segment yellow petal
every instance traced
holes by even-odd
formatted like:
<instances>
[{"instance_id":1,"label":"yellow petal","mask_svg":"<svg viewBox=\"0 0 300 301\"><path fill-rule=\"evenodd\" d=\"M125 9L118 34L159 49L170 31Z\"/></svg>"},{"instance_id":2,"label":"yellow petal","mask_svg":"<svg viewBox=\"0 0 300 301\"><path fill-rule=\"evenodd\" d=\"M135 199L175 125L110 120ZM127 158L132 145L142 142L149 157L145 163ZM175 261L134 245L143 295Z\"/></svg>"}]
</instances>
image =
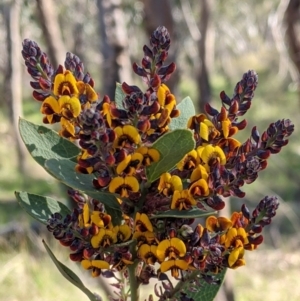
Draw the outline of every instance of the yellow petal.
<instances>
[{"instance_id":1,"label":"yellow petal","mask_svg":"<svg viewBox=\"0 0 300 301\"><path fill-rule=\"evenodd\" d=\"M60 88L63 83L64 83L65 79L65 78L64 74L60 73L55 76L54 85L54 89L53 91L54 95L58 96L61 95L61 90Z\"/></svg>"},{"instance_id":2,"label":"yellow petal","mask_svg":"<svg viewBox=\"0 0 300 301\"><path fill-rule=\"evenodd\" d=\"M66 94L71 95L77 95L78 93L78 89L76 85L76 80L72 73L68 70L66 70L63 75L62 73L56 75L55 77L54 84L54 89L53 91L56 96L59 96L67 93L65 93L66 90L69 92Z\"/></svg>"},{"instance_id":3,"label":"yellow petal","mask_svg":"<svg viewBox=\"0 0 300 301\"><path fill-rule=\"evenodd\" d=\"M223 151L219 146L215 146L215 152L217 153L220 160L220 164L223 165L227 164L226 163L226 157Z\"/></svg>"},{"instance_id":4,"label":"yellow petal","mask_svg":"<svg viewBox=\"0 0 300 301\"><path fill-rule=\"evenodd\" d=\"M166 254L167 249L171 246L169 240L164 240L160 242L157 247L156 254L157 257L160 262L164 261L164 259L165 259L167 255Z\"/></svg>"},{"instance_id":5,"label":"yellow petal","mask_svg":"<svg viewBox=\"0 0 300 301\"><path fill-rule=\"evenodd\" d=\"M131 160L131 155L127 155L124 160L120 162L117 166L116 171L119 176L127 167Z\"/></svg>"},{"instance_id":6,"label":"yellow petal","mask_svg":"<svg viewBox=\"0 0 300 301\"><path fill-rule=\"evenodd\" d=\"M230 228L227 233L226 236L225 247L228 248L230 247L232 242L237 235L237 229L235 228Z\"/></svg>"},{"instance_id":7,"label":"yellow petal","mask_svg":"<svg viewBox=\"0 0 300 301\"><path fill-rule=\"evenodd\" d=\"M81 261L81 265L84 269L88 269L92 268L92 264L90 260L85 259Z\"/></svg>"},{"instance_id":8,"label":"yellow petal","mask_svg":"<svg viewBox=\"0 0 300 301\"><path fill-rule=\"evenodd\" d=\"M104 227L104 223L99 214L99 211L93 211L91 215L91 222L95 224L96 226L100 227Z\"/></svg>"},{"instance_id":9,"label":"yellow petal","mask_svg":"<svg viewBox=\"0 0 300 301\"><path fill-rule=\"evenodd\" d=\"M181 269L182 270L187 270L188 268L188 263L184 260L180 259L176 259L178 260L175 260L175 266Z\"/></svg>"},{"instance_id":10,"label":"yellow petal","mask_svg":"<svg viewBox=\"0 0 300 301\"><path fill-rule=\"evenodd\" d=\"M149 148L148 151L148 153L151 158L153 162L157 162L159 160L160 156L160 155L159 151L153 148Z\"/></svg>"},{"instance_id":11,"label":"yellow petal","mask_svg":"<svg viewBox=\"0 0 300 301\"><path fill-rule=\"evenodd\" d=\"M173 175L170 180L171 186L172 184L173 191L176 190L177 190L181 191L183 189L183 185L180 177L175 175Z\"/></svg>"},{"instance_id":12,"label":"yellow petal","mask_svg":"<svg viewBox=\"0 0 300 301\"><path fill-rule=\"evenodd\" d=\"M153 232L153 227L151 222L148 217L145 213L143 213L140 215L140 219L141 221L148 231Z\"/></svg>"},{"instance_id":13,"label":"yellow petal","mask_svg":"<svg viewBox=\"0 0 300 301\"><path fill-rule=\"evenodd\" d=\"M132 140L135 144L139 144L140 142L140 136L138 130L134 127L130 125L125 125L123 128L123 133L132 139Z\"/></svg>"},{"instance_id":14,"label":"yellow petal","mask_svg":"<svg viewBox=\"0 0 300 301\"><path fill-rule=\"evenodd\" d=\"M181 257L185 255L186 253L186 247L184 243L181 239L174 237L176 238L171 238L170 243L170 245L174 247L179 253L178 255Z\"/></svg>"},{"instance_id":15,"label":"yellow petal","mask_svg":"<svg viewBox=\"0 0 300 301\"><path fill-rule=\"evenodd\" d=\"M81 111L81 105L79 99L76 97L70 97L66 95L60 97L58 102L59 102L60 109L64 116L69 117L69 113L70 115L71 113L72 117L78 117ZM66 110L66 113L63 112Z\"/></svg>"},{"instance_id":16,"label":"yellow petal","mask_svg":"<svg viewBox=\"0 0 300 301\"><path fill-rule=\"evenodd\" d=\"M239 247L234 249L233 249L230 254L228 260L229 267L231 267L236 263L238 259L242 259L243 255L244 255L244 251L243 247Z\"/></svg>"},{"instance_id":17,"label":"yellow petal","mask_svg":"<svg viewBox=\"0 0 300 301\"><path fill-rule=\"evenodd\" d=\"M200 125L200 137L205 140L208 141L209 137L209 129L207 125L203 122L201 122Z\"/></svg>"},{"instance_id":18,"label":"yellow petal","mask_svg":"<svg viewBox=\"0 0 300 301\"><path fill-rule=\"evenodd\" d=\"M139 247L139 251L138 251L141 258L144 259L145 259L145 257L150 251L150 245L146 244L143 244Z\"/></svg>"},{"instance_id":19,"label":"yellow petal","mask_svg":"<svg viewBox=\"0 0 300 301\"><path fill-rule=\"evenodd\" d=\"M78 90L76 84L77 82L73 74L68 70L66 70L65 73L65 82L66 82L70 85L68 86L72 86L72 90L71 93L74 94L78 94Z\"/></svg>"},{"instance_id":20,"label":"yellow petal","mask_svg":"<svg viewBox=\"0 0 300 301\"><path fill-rule=\"evenodd\" d=\"M109 185L109 192L114 193L124 184L124 178L122 177L116 177L112 179Z\"/></svg>"},{"instance_id":21,"label":"yellow petal","mask_svg":"<svg viewBox=\"0 0 300 301\"><path fill-rule=\"evenodd\" d=\"M95 267L99 269L109 269L109 263L105 261L101 260L92 260L92 262L91 262L93 267Z\"/></svg>"},{"instance_id":22,"label":"yellow petal","mask_svg":"<svg viewBox=\"0 0 300 301\"><path fill-rule=\"evenodd\" d=\"M228 119L226 120L221 122L223 134L225 138L227 138L229 134L229 130L231 125L231 121Z\"/></svg>"},{"instance_id":23,"label":"yellow petal","mask_svg":"<svg viewBox=\"0 0 300 301\"><path fill-rule=\"evenodd\" d=\"M130 187L132 192L138 192L139 190L139 183L137 179L135 178L137 177L131 176L126 176L124 179L124 184Z\"/></svg>"},{"instance_id":24,"label":"yellow petal","mask_svg":"<svg viewBox=\"0 0 300 301\"><path fill-rule=\"evenodd\" d=\"M164 106L165 102L166 94L170 93L170 91L168 87L164 84L160 85L160 86L157 91L157 95L158 101L161 106Z\"/></svg>"},{"instance_id":25,"label":"yellow petal","mask_svg":"<svg viewBox=\"0 0 300 301\"><path fill-rule=\"evenodd\" d=\"M86 202L83 207L83 219L84 225L88 225L90 219L89 208L88 204Z\"/></svg>"},{"instance_id":26,"label":"yellow petal","mask_svg":"<svg viewBox=\"0 0 300 301\"><path fill-rule=\"evenodd\" d=\"M206 170L203 165L198 165L193 171L190 177L190 179L192 183L197 180L202 179L204 179L206 182L208 178L208 175Z\"/></svg>"},{"instance_id":27,"label":"yellow petal","mask_svg":"<svg viewBox=\"0 0 300 301\"><path fill-rule=\"evenodd\" d=\"M208 196L209 194L209 188L207 182L203 179L199 179L201 180L198 180L193 183L192 184L189 189L189 193L193 196L195 197Z\"/></svg>"},{"instance_id":28,"label":"yellow petal","mask_svg":"<svg viewBox=\"0 0 300 301\"><path fill-rule=\"evenodd\" d=\"M60 111L60 107L58 102L54 97L50 96L43 101L43 102L40 110L42 114L47 114L47 108L49 111L49 107L54 113L59 113Z\"/></svg>"},{"instance_id":29,"label":"yellow petal","mask_svg":"<svg viewBox=\"0 0 300 301\"><path fill-rule=\"evenodd\" d=\"M98 233L91 238L91 244L93 247L94 248L98 248L100 245L103 238L105 234L105 229L101 228L100 228Z\"/></svg>"},{"instance_id":30,"label":"yellow petal","mask_svg":"<svg viewBox=\"0 0 300 301\"><path fill-rule=\"evenodd\" d=\"M215 231L215 227L217 223L217 217L213 216L209 216L206 220L206 229L207 227L208 231L213 232Z\"/></svg>"}]
</instances>

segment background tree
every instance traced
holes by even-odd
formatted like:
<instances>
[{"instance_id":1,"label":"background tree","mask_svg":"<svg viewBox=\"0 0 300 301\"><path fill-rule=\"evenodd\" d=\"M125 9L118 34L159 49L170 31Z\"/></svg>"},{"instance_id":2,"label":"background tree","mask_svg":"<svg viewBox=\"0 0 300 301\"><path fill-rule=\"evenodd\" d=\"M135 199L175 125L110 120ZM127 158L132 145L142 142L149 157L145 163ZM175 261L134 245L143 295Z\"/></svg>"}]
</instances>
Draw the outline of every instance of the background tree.
<instances>
[{"instance_id":1,"label":"background tree","mask_svg":"<svg viewBox=\"0 0 300 301\"><path fill-rule=\"evenodd\" d=\"M55 3L51 0L36 0L37 5L38 17L39 23L43 31L43 35L45 39L45 42L48 48L49 57L53 65L56 66L64 59L66 51L65 48L60 28L59 24L58 13L56 9Z\"/></svg>"},{"instance_id":2,"label":"background tree","mask_svg":"<svg viewBox=\"0 0 300 301\"><path fill-rule=\"evenodd\" d=\"M23 115L22 104L21 64L20 62L21 58L20 51L21 44L20 29L20 16L22 0L13 0L5 3L3 7L3 15L5 20L6 30L6 39L7 53L8 55L4 82L5 90L4 96L7 104L9 115L9 119L12 126L10 131L15 142L17 153L17 160L20 174L25 172L25 151L24 145L18 133L18 123L19 117Z\"/></svg>"},{"instance_id":3,"label":"background tree","mask_svg":"<svg viewBox=\"0 0 300 301\"><path fill-rule=\"evenodd\" d=\"M297 83L299 94L299 102L300 100L300 40L299 36L300 30L299 31L300 21L300 0L289 0L288 4L286 9L284 18L286 26L286 39L289 51L290 58L294 65L297 71Z\"/></svg>"},{"instance_id":4,"label":"background tree","mask_svg":"<svg viewBox=\"0 0 300 301\"><path fill-rule=\"evenodd\" d=\"M98 0L97 3L99 10L99 23L101 42L101 52L103 57L102 72L102 83L103 93L109 95L111 99L114 99L115 87L115 83L123 81L132 82L131 77L131 67L130 56L128 52L128 46L129 38L127 32L124 13L122 7L122 1L118 0Z\"/></svg>"}]
</instances>

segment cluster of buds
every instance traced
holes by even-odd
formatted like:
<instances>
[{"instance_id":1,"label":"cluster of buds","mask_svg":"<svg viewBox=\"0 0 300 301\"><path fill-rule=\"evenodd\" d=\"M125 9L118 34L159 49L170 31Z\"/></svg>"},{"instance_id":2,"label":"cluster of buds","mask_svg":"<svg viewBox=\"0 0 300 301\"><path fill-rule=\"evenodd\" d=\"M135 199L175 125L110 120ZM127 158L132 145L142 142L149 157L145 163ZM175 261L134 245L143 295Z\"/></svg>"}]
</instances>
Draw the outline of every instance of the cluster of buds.
<instances>
[{"instance_id":1,"label":"cluster of buds","mask_svg":"<svg viewBox=\"0 0 300 301\"><path fill-rule=\"evenodd\" d=\"M190 117L186 126L193 134L195 148L188 153L170 170L165 170L158 179L150 183L145 169L161 159L161 154L153 145L155 141L170 131L170 121L180 115L175 97L165 83L175 70L175 63L164 66L170 45L170 36L165 27L158 27L150 37L150 46L143 46L144 56L140 65L133 63L133 70L148 85L145 91L125 83L119 86L123 94L122 102L112 101L105 95L101 100L94 89L94 82L88 73L84 74L83 64L77 56L68 52L64 68L60 65L55 72L46 56L35 42L24 40L22 53L29 73L34 80L31 84L34 89L33 97L42 102L41 109L44 123L61 123L60 135L77 143L82 150L77 158L76 172L94 175L93 186L100 191L113 194L117 197L124 218L116 224L106 211L102 201L91 198L76 190L69 191L78 206L66 217L54 213L49 220L48 229L61 243L72 251L70 258L75 261L79 261L84 269L92 270L92 276L115 277L115 272L124 272L127 276L127 269L135 268L135 280L140 284L148 284L150 278L155 277L163 282L164 290L154 289L161 301L173 296L173 286L165 272L170 271L173 278L191 283L191 274L213 283L218 282L217 275L226 268L235 268L245 265L244 250L254 250L263 241L262 228L270 223L279 205L276 197L265 197L251 214L244 204L239 212L233 212L231 217L218 217L213 213L208 216L204 225L195 223L194 217L183 213L195 209L209 214L209 210L222 210L225 205L224 199L229 196L244 197L245 193L240 189L245 183L249 184L256 180L259 172L267 167L267 160L271 154L277 153L287 144L294 127L290 120L280 120L274 123L261 135L254 126L249 138L243 144L233 136L247 126L247 120L239 120L250 108L258 78L254 71L246 72L236 86L232 98L222 92L220 96L222 104L220 111L206 103L205 113ZM167 210L173 213L168 216L159 215ZM181 294L181 300L190 300L186 294Z\"/></svg>"}]
</instances>

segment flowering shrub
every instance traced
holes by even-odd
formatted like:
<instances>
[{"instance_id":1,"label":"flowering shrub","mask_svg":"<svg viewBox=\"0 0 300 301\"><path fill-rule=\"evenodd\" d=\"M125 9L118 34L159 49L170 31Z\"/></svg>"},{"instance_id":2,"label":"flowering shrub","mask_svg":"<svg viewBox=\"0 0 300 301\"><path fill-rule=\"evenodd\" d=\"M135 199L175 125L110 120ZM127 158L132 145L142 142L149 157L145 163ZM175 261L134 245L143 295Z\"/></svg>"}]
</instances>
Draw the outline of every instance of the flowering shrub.
<instances>
[{"instance_id":1,"label":"flowering shrub","mask_svg":"<svg viewBox=\"0 0 300 301\"><path fill-rule=\"evenodd\" d=\"M216 214L226 206L226 198L232 196L242 198L246 195L241 189L244 184L250 184L256 180L259 172L267 167L267 159L286 145L294 127L290 120L284 119L274 122L260 135L255 126L250 137L243 143L233 137L248 125L244 117L251 105L258 79L254 71L247 71L236 85L232 98L221 92L221 108L217 109L206 103L205 113L196 115L191 101L188 97L178 104L166 83L175 69L175 63L165 65L170 45L170 36L165 27L158 27L150 37L150 46L143 46L144 56L140 65L133 63L133 71L144 80L146 89L124 83L117 85L114 101L105 95L102 99L95 89L91 75L84 72L83 64L75 54L67 53L64 65L54 69L45 54L36 43L30 40L24 40L22 53L28 71L32 78L33 97L40 102L44 124L59 124L59 133L20 119L20 134L33 158L56 178L70 187L68 194L74 201L73 211L54 199L19 191L15 194L24 210L46 225L48 229L59 242L70 250L70 259L79 262L84 270L89 270L93 277L100 276L113 279L113 285L120 290L110 300L139 300L139 288L149 284L151 277L156 279L154 291L159 300L212 300L219 288L227 268L234 269L245 265L244 252L257 249L263 241L262 229L271 222L280 203L275 196L265 196L251 212L244 204L239 212L234 212L228 217ZM65 277L87 294L90 300L101 300L99 296L90 292L75 274L58 261L44 241L46 249L58 268ZM179 280L176 285L172 279Z\"/></svg>"}]
</instances>

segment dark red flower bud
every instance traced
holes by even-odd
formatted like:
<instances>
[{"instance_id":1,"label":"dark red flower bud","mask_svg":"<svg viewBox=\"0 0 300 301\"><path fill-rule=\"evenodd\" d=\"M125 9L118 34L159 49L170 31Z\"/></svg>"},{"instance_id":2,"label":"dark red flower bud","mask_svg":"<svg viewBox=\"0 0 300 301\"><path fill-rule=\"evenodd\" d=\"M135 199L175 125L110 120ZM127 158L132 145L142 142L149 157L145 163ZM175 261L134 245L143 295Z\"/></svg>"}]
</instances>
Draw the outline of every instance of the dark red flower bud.
<instances>
[{"instance_id":1,"label":"dark red flower bud","mask_svg":"<svg viewBox=\"0 0 300 301\"><path fill-rule=\"evenodd\" d=\"M211 116L215 116L220 113L219 112L219 111L215 109L208 103L206 103L204 108L206 113Z\"/></svg>"},{"instance_id":2,"label":"dark red flower bud","mask_svg":"<svg viewBox=\"0 0 300 301\"><path fill-rule=\"evenodd\" d=\"M63 240L59 240L60 244L64 246L69 247L72 243L74 241L70 240L65 240L61 239Z\"/></svg>"},{"instance_id":3,"label":"dark red flower bud","mask_svg":"<svg viewBox=\"0 0 300 301\"><path fill-rule=\"evenodd\" d=\"M222 210L225 206L225 202L218 196L212 196L214 197L210 197L206 199L206 201L207 205L213 209L218 210Z\"/></svg>"},{"instance_id":4,"label":"dark red flower bud","mask_svg":"<svg viewBox=\"0 0 300 301\"><path fill-rule=\"evenodd\" d=\"M170 238L176 237L177 233L176 229L172 228L170 230L169 228L168 234Z\"/></svg>"},{"instance_id":5,"label":"dark red flower bud","mask_svg":"<svg viewBox=\"0 0 300 301\"><path fill-rule=\"evenodd\" d=\"M150 69L151 67L151 62L148 58L144 57L142 60L142 67L146 69Z\"/></svg>"},{"instance_id":6,"label":"dark red flower bud","mask_svg":"<svg viewBox=\"0 0 300 301\"><path fill-rule=\"evenodd\" d=\"M267 164L268 164L266 160L265 160L261 162L260 165L260 170L264 170L267 166Z\"/></svg>"},{"instance_id":7,"label":"dark red flower bud","mask_svg":"<svg viewBox=\"0 0 300 301\"><path fill-rule=\"evenodd\" d=\"M99 229L97 225L94 224L93 223L89 229L89 234L94 236L95 235L99 232Z\"/></svg>"},{"instance_id":8,"label":"dark red flower bud","mask_svg":"<svg viewBox=\"0 0 300 301\"><path fill-rule=\"evenodd\" d=\"M263 237L264 236L260 235L256 237L248 236L249 243L251 244L260 245L263 241Z\"/></svg>"},{"instance_id":9,"label":"dark red flower bud","mask_svg":"<svg viewBox=\"0 0 300 301\"><path fill-rule=\"evenodd\" d=\"M138 121L137 125L137 129L142 132L145 133L151 128L151 124L149 120L148 119L144 119L146 120Z\"/></svg>"},{"instance_id":10,"label":"dark red flower bud","mask_svg":"<svg viewBox=\"0 0 300 301\"><path fill-rule=\"evenodd\" d=\"M200 245L203 246L209 246L210 240L210 236L208 231L207 228L204 228L202 236L200 240Z\"/></svg>"},{"instance_id":11,"label":"dark red flower bud","mask_svg":"<svg viewBox=\"0 0 300 301\"><path fill-rule=\"evenodd\" d=\"M125 82L123 82L122 85L122 89L124 93L129 95L129 94L137 92L141 92L140 88L134 85L129 85Z\"/></svg>"},{"instance_id":12,"label":"dark red flower bud","mask_svg":"<svg viewBox=\"0 0 300 301\"><path fill-rule=\"evenodd\" d=\"M156 74L154 74L153 78L151 78L150 82L150 86L154 89L156 90L161 85L161 81L160 77Z\"/></svg>"},{"instance_id":13,"label":"dark red flower bud","mask_svg":"<svg viewBox=\"0 0 300 301\"><path fill-rule=\"evenodd\" d=\"M236 123L235 122L232 124L240 130L243 130L247 125L247 121L245 119L241 121Z\"/></svg>"},{"instance_id":14,"label":"dark red flower bud","mask_svg":"<svg viewBox=\"0 0 300 301\"><path fill-rule=\"evenodd\" d=\"M220 113L218 114L217 119L219 121L224 121L227 117L227 109L226 111L225 107L221 107Z\"/></svg>"},{"instance_id":15,"label":"dark red flower bud","mask_svg":"<svg viewBox=\"0 0 300 301\"><path fill-rule=\"evenodd\" d=\"M243 214L243 215L248 221L250 218L250 212L248 208L244 203L241 208L241 210Z\"/></svg>"},{"instance_id":16,"label":"dark red flower bud","mask_svg":"<svg viewBox=\"0 0 300 301\"><path fill-rule=\"evenodd\" d=\"M245 101L247 102L242 102L244 103L240 104L239 109L240 112L245 113L251 106L251 102L249 101ZM239 115L241 115L240 113Z\"/></svg>"},{"instance_id":17,"label":"dark red flower bud","mask_svg":"<svg viewBox=\"0 0 300 301\"><path fill-rule=\"evenodd\" d=\"M257 143L259 142L260 136L258 131L255 125L252 129L251 134L251 138Z\"/></svg>"},{"instance_id":18,"label":"dark red flower bud","mask_svg":"<svg viewBox=\"0 0 300 301\"><path fill-rule=\"evenodd\" d=\"M154 101L152 105L150 106L145 106L141 113L141 115L147 116L151 116L150 115L158 113L159 109L160 111L160 106L158 102L159 101Z\"/></svg>"},{"instance_id":19,"label":"dark red flower bud","mask_svg":"<svg viewBox=\"0 0 300 301\"><path fill-rule=\"evenodd\" d=\"M94 254L95 253L94 249L90 248L86 249L84 249L82 253L83 253L83 257L86 259L90 259Z\"/></svg>"},{"instance_id":20,"label":"dark red flower bud","mask_svg":"<svg viewBox=\"0 0 300 301\"><path fill-rule=\"evenodd\" d=\"M89 230L86 228L84 228L80 230L80 234L84 237L87 237L89 234Z\"/></svg>"},{"instance_id":21,"label":"dark red flower bud","mask_svg":"<svg viewBox=\"0 0 300 301\"><path fill-rule=\"evenodd\" d=\"M43 101L49 96L51 95L48 93L37 92L35 89L32 94L35 100L36 99L38 101Z\"/></svg>"},{"instance_id":22,"label":"dark red flower bud","mask_svg":"<svg viewBox=\"0 0 300 301\"><path fill-rule=\"evenodd\" d=\"M153 53L151 49L146 45L144 45L143 48L144 54L145 56L150 58L153 59Z\"/></svg>"},{"instance_id":23,"label":"dark red flower bud","mask_svg":"<svg viewBox=\"0 0 300 301\"><path fill-rule=\"evenodd\" d=\"M251 231L252 231L257 234L262 232L262 228L263 229L261 225L257 224L256 224L251 227Z\"/></svg>"},{"instance_id":24,"label":"dark red flower bud","mask_svg":"<svg viewBox=\"0 0 300 301\"><path fill-rule=\"evenodd\" d=\"M228 105L232 104L231 103L231 100L223 90L220 94L220 99L221 97L222 102Z\"/></svg>"},{"instance_id":25,"label":"dark red flower bud","mask_svg":"<svg viewBox=\"0 0 300 301\"><path fill-rule=\"evenodd\" d=\"M147 77L148 74L145 69L139 66L135 63L133 63L133 71L138 75L143 77Z\"/></svg>"},{"instance_id":26,"label":"dark red flower bud","mask_svg":"<svg viewBox=\"0 0 300 301\"><path fill-rule=\"evenodd\" d=\"M261 159L265 160L270 157L271 153L269 150L258 150L256 154L258 158L259 157Z\"/></svg>"},{"instance_id":27,"label":"dark red flower bud","mask_svg":"<svg viewBox=\"0 0 300 301\"><path fill-rule=\"evenodd\" d=\"M105 159L105 163L110 166L113 166L114 165L116 160L115 161L115 157L111 154L109 154Z\"/></svg>"},{"instance_id":28,"label":"dark red flower bud","mask_svg":"<svg viewBox=\"0 0 300 301\"><path fill-rule=\"evenodd\" d=\"M30 81L30 84L32 88L37 90L42 89L39 83L39 82L34 81Z\"/></svg>"},{"instance_id":29,"label":"dark red flower bud","mask_svg":"<svg viewBox=\"0 0 300 301\"><path fill-rule=\"evenodd\" d=\"M112 177L108 176L106 177L98 177L97 179L98 183L102 188L108 186L109 182L110 184L111 178Z\"/></svg>"},{"instance_id":30,"label":"dark red flower bud","mask_svg":"<svg viewBox=\"0 0 300 301\"><path fill-rule=\"evenodd\" d=\"M61 65L60 64L56 70L55 75L59 74L63 74L64 70L63 66Z\"/></svg>"},{"instance_id":31,"label":"dark red flower bud","mask_svg":"<svg viewBox=\"0 0 300 301\"><path fill-rule=\"evenodd\" d=\"M83 256L82 251L75 253L69 255L69 257L72 261L79 262L82 260Z\"/></svg>"}]
</instances>

